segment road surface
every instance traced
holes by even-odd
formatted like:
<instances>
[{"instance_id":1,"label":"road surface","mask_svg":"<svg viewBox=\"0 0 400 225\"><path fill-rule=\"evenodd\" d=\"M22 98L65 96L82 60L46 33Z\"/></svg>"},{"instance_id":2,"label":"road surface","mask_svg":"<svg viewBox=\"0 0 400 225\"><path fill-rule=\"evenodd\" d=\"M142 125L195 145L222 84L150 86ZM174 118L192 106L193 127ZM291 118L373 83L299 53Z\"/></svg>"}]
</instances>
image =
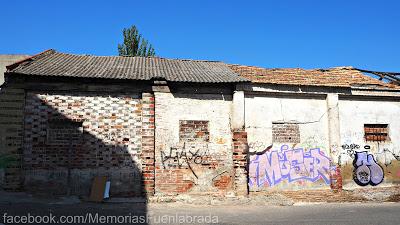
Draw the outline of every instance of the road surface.
<instances>
[{"instance_id":1,"label":"road surface","mask_svg":"<svg viewBox=\"0 0 400 225\"><path fill-rule=\"evenodd\" d=\"M62 222L73 224L79 223L94 224L141 224L175 224L215 224L228 225L232 224L245 225L257 224L258 225L280 224L289 225L312 225L317 224L342 225L346 224L353 225L359 225L380 224L378 225L400 224L400 203L349 203L335 204L331 203L315 204L298 204L291 206L251 206L247 205L225 206L195 205L187 205L175 203L151 204L147 205L139 203L115 203L99 204L89 203L67 204L29 203L6 204L0 202L0 223L22 222L14 220L29 215L33 218L45 220L41 217L52 215L54 220L52 221L42 221L42 224L50 224L46 222L60 223L61 216L70 220ZM21 216L17 218L14 216ZM145 218L146 220L139 220Z\"/></svg>"}]
</instances>

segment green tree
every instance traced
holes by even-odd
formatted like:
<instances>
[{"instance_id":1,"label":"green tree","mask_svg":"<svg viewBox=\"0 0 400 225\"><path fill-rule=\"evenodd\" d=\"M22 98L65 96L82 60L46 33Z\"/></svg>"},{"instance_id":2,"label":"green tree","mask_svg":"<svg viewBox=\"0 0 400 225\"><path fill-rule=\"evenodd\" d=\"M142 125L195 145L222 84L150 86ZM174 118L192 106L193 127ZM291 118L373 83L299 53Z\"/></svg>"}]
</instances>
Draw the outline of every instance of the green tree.
<instances>
[{"instance_id":1,"label":"green tree","mask_svg":"<svg viewBox=\"0 0 400 225\"><path fill-rule=\"evenodd\" d=\"M151 56L155 56L155 51L153 47L147 40L143 38L141 34L139 34L138 29L133 25L132 27L123 29L123 37L124 39L123 44L118 44L118 51L120 56L145 56L143 57Z\"/></svg>"}]
</instances>

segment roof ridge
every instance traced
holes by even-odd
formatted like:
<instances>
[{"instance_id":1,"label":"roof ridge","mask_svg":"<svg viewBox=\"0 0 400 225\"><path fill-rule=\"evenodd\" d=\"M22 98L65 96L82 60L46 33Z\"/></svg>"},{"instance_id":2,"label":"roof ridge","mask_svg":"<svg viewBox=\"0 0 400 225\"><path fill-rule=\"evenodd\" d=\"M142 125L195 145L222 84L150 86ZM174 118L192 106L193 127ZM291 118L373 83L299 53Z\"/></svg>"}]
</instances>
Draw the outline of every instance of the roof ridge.
<instances>
[{"instance_id":1,"label":"roof ridge","mask_svg":"<svg viewBox=\"0 0 400 225\"><path fill-rule=\"evenodd\" d=\"M163 78L169 81L174 82L225 83L248 82L246 78L241 77L223 62L213 63L205 63L210 61L176 59L170 59L158 57L144 57L138 56L134 57L118 56L101 56L81 55L57 52L52 49L50 49L12 65L8 67L7 74L35 75L50 76L60 76L94 78L132 79L133 80L151 80L157 78Z\"/></svg>"},{"instance_id":2,"label":"roof ridge","mask_svg":"<svg viewBox=\"0 0 400 225\"><path fill-rule=\"evenodd\" d=\"M27 57L14 63L10 65L6 66L7 71L14 69L20 65L25 62L32 61L43 57L47 55L56 53L57 52L53 49L48 49L32 56Z\"/></svg>"},{"instance_id":3,"label":"roof ridge","mask_svg":"<svg viewBox=\"0 0 400 225\"><path fill-rule=\"evenodd\" d=\"M51 50L52 50L56 53L66 55L78 56L97 57L101 58L105 57L122 58L144 58L153 59L151 58L158 59L176 61L184 61L203 62L207 62L224 63L223 61L217 60L208 60L190 59L185 59L173 58L169 58L157 56L128 56L110 55L100 55L84 54L66 53L62 52L58 52L52 49L48 49Z\"/></svg>"},{"instance_id":4,"label":"roof ridge","mask_svg":"<svg viewBox=\"0 0 400 225\"><path fill-rule=\"evenodd\" d=\"M349 70L358 70L352 66L339 66L324 68L313 68L309 69L300 67L272 67L270 68L258 66L250 65L235 64L227 63L228 66L233 66L248 67L257 69L276 70L295 70L314 71L329 71L338 69Z\"/></svg>"}]
</instances>

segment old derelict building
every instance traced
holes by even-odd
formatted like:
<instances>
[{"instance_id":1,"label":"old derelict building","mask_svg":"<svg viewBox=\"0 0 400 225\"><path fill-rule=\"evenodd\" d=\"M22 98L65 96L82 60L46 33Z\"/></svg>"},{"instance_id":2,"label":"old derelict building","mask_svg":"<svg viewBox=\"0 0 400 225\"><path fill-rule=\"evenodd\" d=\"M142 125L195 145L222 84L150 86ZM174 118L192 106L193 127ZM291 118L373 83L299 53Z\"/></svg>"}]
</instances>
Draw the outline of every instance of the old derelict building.
<instances>
[{"instance_id":1,"label":"old derelict building","mask_svg":"<svg viewBox=\"0 0 400 225\"><path fill-rule=\"evenodd\" d=\"M155 195L187 193L192 194L260 193L267 191L321 190L381 187L396 187L400 181L399 153L400 149L400 121L396 118L400 111L400 88L371 78L352 68L345 67L325 70L267 69L206 61L134 57L71 55L49 50L9 66L0 95L1 153L12 160L0 174L0 184L3 189L60 194L70 193L87 196L94 176L108 176L111 181L111 194L115 196Z\"/></svg>"}]
</instances>

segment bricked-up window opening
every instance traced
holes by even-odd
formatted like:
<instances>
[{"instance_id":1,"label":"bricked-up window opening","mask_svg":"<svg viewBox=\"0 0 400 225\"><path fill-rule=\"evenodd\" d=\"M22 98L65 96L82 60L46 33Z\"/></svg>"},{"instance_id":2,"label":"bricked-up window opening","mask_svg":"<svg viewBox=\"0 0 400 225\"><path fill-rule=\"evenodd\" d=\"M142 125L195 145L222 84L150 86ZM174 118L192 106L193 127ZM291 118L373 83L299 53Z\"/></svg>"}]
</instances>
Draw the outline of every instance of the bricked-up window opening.
<instances>
[{"instance_id":1,"label":"bricked-up window opening","mask_svg":"<svg viewBox=\"0 0 400 225\"><path fill-rule=\"evenodd\" d=\"M300 143L300 133L299 124L293 123L273 123L272 126L272 138L274 143Z\"/></svg>"},{"instance_id":2,"label":"bricked-up window opening","mask_svg":"<svg viewBox=\"0 0 400 225\"><path fill-rule=\"evenodd\" d=\"M48 122L47 137L47 143L50 144L59 144L70 143L71 140L74 144L82 142L83 137L83 124L82 122L78 122L67 120L49 120Z\"/></svg>"},{"instance_id":3,"label":"bricked-up window opening","mask_svg":"<svg viewBox=\"0 0 400 225\"><path fill-rule=\"evenodd\" d=\"M365 136L364 136L366 141L385 141L389 140L389 135L388 124L364 124L364 130Z\"/></svg>"},{"instance_id":4,"label":"bricked-up window opening","mask_svg":"<svg viewBox=\"0 0 400 225\"><path fill-rule=\"evenodd\" d=\"M179 131L179 136L180 142L208 142L209 140L209 131L208 129L209 121L193 120L180 120L179 123L180 128Z\"/></svg>"}]
</instances>

